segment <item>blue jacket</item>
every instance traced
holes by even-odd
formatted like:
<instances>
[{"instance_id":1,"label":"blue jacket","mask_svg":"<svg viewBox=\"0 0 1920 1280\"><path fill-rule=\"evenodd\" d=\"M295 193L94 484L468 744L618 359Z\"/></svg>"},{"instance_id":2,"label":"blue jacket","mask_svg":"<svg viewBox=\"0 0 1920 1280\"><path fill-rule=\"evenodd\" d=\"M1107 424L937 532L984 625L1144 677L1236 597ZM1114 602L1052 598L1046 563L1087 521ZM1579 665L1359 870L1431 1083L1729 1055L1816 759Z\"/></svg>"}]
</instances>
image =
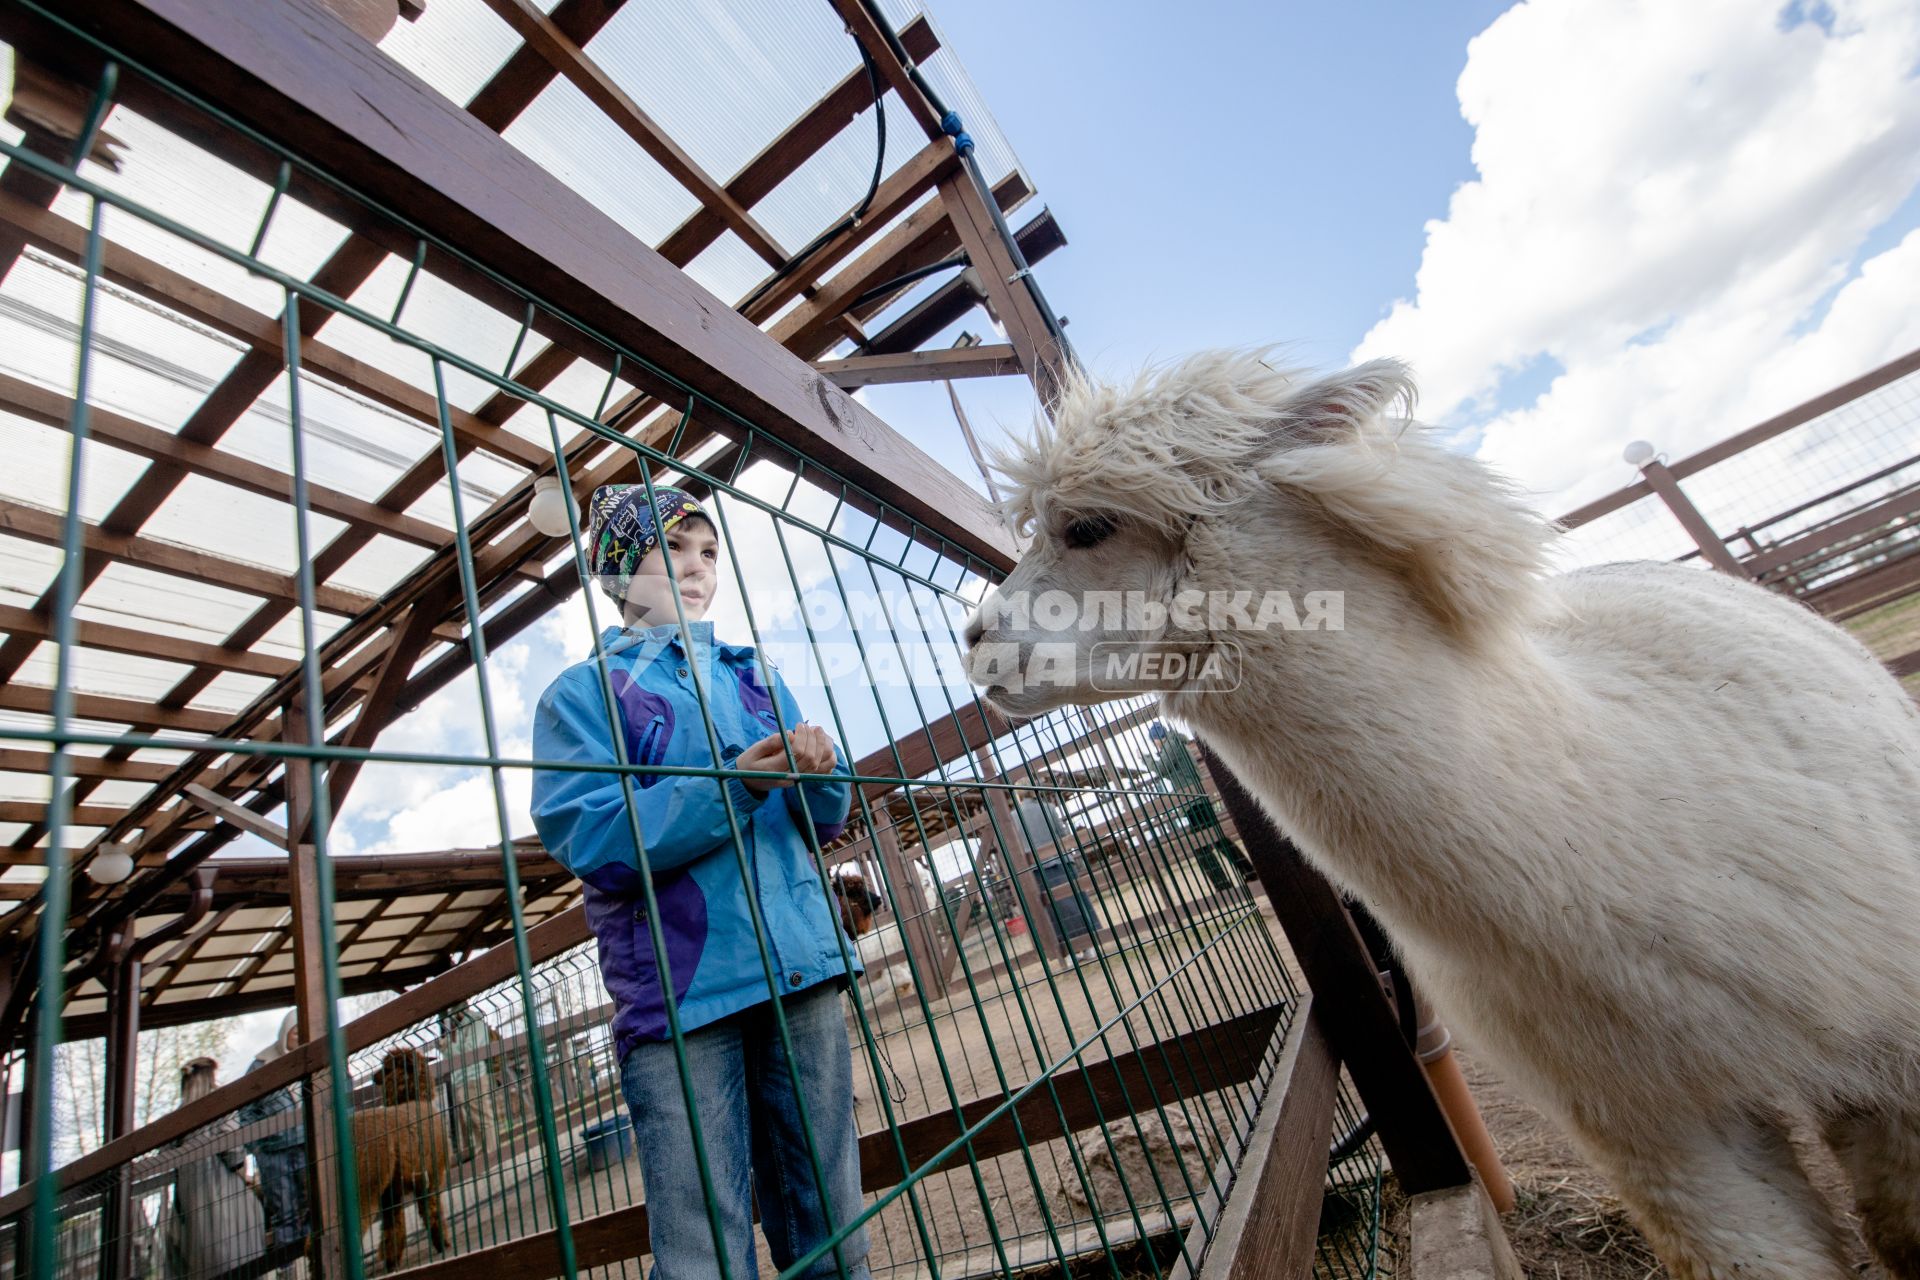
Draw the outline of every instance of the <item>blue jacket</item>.
<instances>
[{"instance_id":1,"label":"blue jacket","mask_svg":"<svg viewBox=\"0 0 1920 1280\"><path fill-rule=\"evenodd\" d=\"M755 796L739 779L636 773L632 793L662 919L662 933L683 1030L691 1031L771 998L721 788L733 803L777 981L787 994L845 976L838 917L802 829L802 792L818 841L832 840L844 828L852 792L847 780L809 782ZM710 622L690 626L691 654L675 625L635 631L608 629L601 637L629 764L729 768L748 745L801 721L798 705L776 673L771 697L758 676L753 647L714 643ZM582 880L585 912L597 940L603 977L616 1009L613 1035L621 1058L637 1043L669 1039L663 993L654 957L637 856L619 773L534 770L531 816L547 851ZM543 694L534 719L534 759L617 764L595 659L566 669ZM695 672L705 690L721 757L715 761L695 688ZM844 756L836 746L836 774L849 773Z\"/></svg>"}]
</instances>

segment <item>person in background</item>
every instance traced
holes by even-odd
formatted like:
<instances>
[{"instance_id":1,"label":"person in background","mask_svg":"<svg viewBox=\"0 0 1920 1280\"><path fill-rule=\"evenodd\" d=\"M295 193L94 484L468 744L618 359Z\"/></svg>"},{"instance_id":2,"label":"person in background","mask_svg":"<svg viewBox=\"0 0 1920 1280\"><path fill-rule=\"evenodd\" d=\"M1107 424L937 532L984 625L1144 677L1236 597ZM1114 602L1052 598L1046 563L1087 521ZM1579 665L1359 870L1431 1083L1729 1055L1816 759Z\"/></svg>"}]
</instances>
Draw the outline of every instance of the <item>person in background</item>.
<instances>
[{"instance_id":1,"label":"person in background","mask_svg":"<svg viewBox=\"0 0 1920 1280\"><path fill-rule=\"evenodd\" d=\"M1035 897L1045 894L1034 908L1050 912L1063 944L1073 960L1084 963L1095 958L1094 936L1101 924L1080 882L1081 862L1070 825L1054 803L1037 795L1027 795L1016 804L1015 817L1023 837L1034 858L1040 880ZM1055 899L1052 891L1068 884L1073 888L1071 898Z\"/></svg>"},{"instance_id":2,"label":"person in background","mask_svg":"<svg viewBox=\"0 0 1920 1280\"><path fill-rule=\"evenodd\" d=\"M464 1002L441 1014L442 1043L441 1052L451 1065L446 1081L451 1094L455 1131L453 1159L462 1163L483 1153L490 1159L497 1149L498 1135L492 1095L493 1082L488 1052L494 1042L486 1022Z\"/></svg>"},{"instance_id":3,"label":"person in background","mask_svg":"<svg viewBox=\"0 0 1920 1280\"><path fill-rule=\"evenodd\" d=\"M246 1170L246 1152L238 1145L223 1145L223 1140L239 1128L237 1117L230 1112L171 1145L185 1156L176 1169L168 1239L168 1280L211 1280L258 1257L266 1249L262 1204L253 1191ZM180 1100L182 1106L209 1095L217 1085L217 1064L212 1058L195 1058L182 1068Z\"/></svg>"},{"instance_id":4,"label":"person in background","mask_svg":"<svg viewBox=\"0 0 1920 1280\"><path fill-rule=\"evenodd\" d=\"M234 1115L239 1126L247 1127L278 1117L285 1126L246 1140L246 1149L254 1159L265 1222L266 1246L271 1251L306 1239L308 1231L308 1170L304 1124L295 1087L290 1084L243 1105ZM293 1049L297 1031L296 1014L288 1011L274 1040L260 1051L246 1069L250 1074Z\"/></svg>"},{"instance_id":5,"label":"person in background","mask_svg":"<svg viewBox=\"0 0 1920 1280\"><path fill-rule=\"evenodd\" d=\"M1254 873L1244 854L1226 835L1194 761L1186 737L1157 720L1149 726L1148 735L1155 747L1148 768L1167 783L1171 791L1188 795L1183 812L1197 846L1195 858L1213 889L1225 891L1237 883L1227 868L1232 867L1242 883Z\"/></svg>"}]
</instances>

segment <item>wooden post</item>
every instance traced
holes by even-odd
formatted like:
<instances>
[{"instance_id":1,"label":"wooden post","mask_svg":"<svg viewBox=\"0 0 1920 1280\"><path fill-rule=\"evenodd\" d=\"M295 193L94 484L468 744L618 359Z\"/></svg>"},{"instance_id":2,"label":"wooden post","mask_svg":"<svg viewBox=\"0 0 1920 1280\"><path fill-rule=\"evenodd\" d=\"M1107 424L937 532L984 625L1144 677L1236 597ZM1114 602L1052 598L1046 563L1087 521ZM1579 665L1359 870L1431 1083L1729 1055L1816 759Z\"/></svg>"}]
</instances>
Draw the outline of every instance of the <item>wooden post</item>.
<instances>
[{"instance_id":1,"label":"wooden post","mask_svg":"<svg viewBox=\"0 0 1920 1280\"><path fill-rule=\"evenodd\" d=\"M916 980L922 985L923 994L931 1001L945 995L944 975L939 962L940 952L932 933L929 912L931 908L917 874L902 853L894 826L875 825L873 840L891 888L891 902L902 941L911 957Z\"/></svg>"},{"instance_id":2,"label":"wooden post","mask_svg":"<svg viewBox=\"0 0 1920 1280\"><path fill-rule=\"evenodd\" d=\"M1426 1075L1404 1037L1361 936L1335 890L1276 827L1223 763L1202 745L1203 756L1235 822L1302 971L1315 997L1315 1007L1330 1044L1345 1066L1370 1113L1396 1174L1408 1195L1471 1184L1473 1175Z\"/></svg>"},{"instance_id":3,"label":"wooden post","mask_svg":"<svg viewBox=\"0 0 1920 1280\"><path fill-rule=\"evenodd\" d=\"M307 761L289 758L285 769L289 867L290 925L295 1007L299 1041L323 1046L334 1011L328 1000L320 938L333 924L320 913L318 847L312 832L314 798ZM305 1115L311 1218L308 1255L326 1276L345 1276L343 1251L360 1243L342 1239L338 1184L332 1165L342 1157L335 1140L328 1093L311 1075L307 1079ZM276 720L282 740L304 738L304 704L298 695Z\"/></svg>"},{"instance_id":4,"label":"wooden post","mask_svg":"<svg viewBox=\"0 0 1920 1280\"><path fill-rule=\"evenodd\" d=\"M1050 412L1063 383L1066 369L1064 354L1049 331L1029 290L1017 274L1012 258L993 223L993 217L968 173L962 172L944 179L939 186L940 198L982 284L989 305L1003 328L1022 368L1033 381L1043 404Z\"/></svg>"},{"instance_id":5,"label":"wooden post","mask_svg":"<svg viewBox=\"0 0 1920 1280\"><path fill-rule=\"evenodd\" d=\"M1036 851L1029 846L1026 833L1004 791L993 787L984 793L994 823L982 832L983 848L988 836L994 836L1007 876L1017 884L1023 877L1031 887L1027 907L1023 912L1036 948L1047 947L1057 956L1067 955L1066 941L1056 921L1052 895L1038 866L1039 854L1053 850L1050 843L1046 850ZM991 782L998 780L989 749L983 748L973 753L981 779Z\"/></svg>"},{"instance_id":6,"label":"wooden post","mask_svg":"<svg viewBox=\"0 0 1920 1280\"><path fill-rule=\"evenodd\" d=\"M1716 533L1680 487L1677 480L1666 465L1656 460L1646 464L1640 469L1647 483L1668 507L1711 565L1736 577L1747 578L1751 575Z\"/></svg>"}]
</instances>

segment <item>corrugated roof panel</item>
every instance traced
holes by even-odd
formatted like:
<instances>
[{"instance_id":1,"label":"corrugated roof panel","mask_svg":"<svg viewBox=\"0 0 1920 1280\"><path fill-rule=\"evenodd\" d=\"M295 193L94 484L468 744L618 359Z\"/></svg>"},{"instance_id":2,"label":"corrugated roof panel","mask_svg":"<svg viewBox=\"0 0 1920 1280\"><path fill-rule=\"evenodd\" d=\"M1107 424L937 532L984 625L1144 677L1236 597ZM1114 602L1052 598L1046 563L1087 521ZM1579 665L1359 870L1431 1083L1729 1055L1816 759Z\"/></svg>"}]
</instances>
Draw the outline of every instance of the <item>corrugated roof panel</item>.
<instances>
[{"instance_id":1,"label":"corrugated roof panel","mask_svg":"<svg viewBox=\"0 0 1920 1280\"><path fill-rule=\"evenodd\" d=\"M30 607L53 585L63 557L59 548L0 534L0 602L15 607ZM0 431L12 430L4 421L0 421Z\"/></svg>"},{"instance_id":2,"label":"corrugated roof panel","mask_svg":"<svg viewBox=\"0 0 1920 1280\"><path fill-rule=\"evenodd\" d=\"M107 117L104 128L125 143L118 173L87 161L82 170L90 179L230 248L244 250L250 245L271 194L271 187L183 137L119 105ZM215 259L164 233L140 233L131 215L108 219L107 234L116 240L141 234L140 251L209 286L265 312L278 314L280 288L222 259ZM332 222L310 211L293 212L284 199L275 219L275 264L300 275L311 274L337 241L340 231ZM90 200L68 194L61 213L77 222L86 219Z\"/></svg>"},{"instance_id":3,"label":"corrugated roof panel","mask_svg":"<svg viewBox=\"0 0 1920 1280\"><path fill-rule=\"evenodd\" d=\"M306 372L301 382L301 408L308 482L370 501L378 498L438 437L425 424ZM291 474L292 429L285 379L280 377L227 431L216 446L220 451L252 460L283 474Z\"/></svg>"},{"instance_id":4,"label":"corrugated roof panel","mask_svg":"<svg viewBox=\"0 0 1920 1280\"><path fill-rule=\"evenodd\" d=\"M599 111L569 82L556 79L504 133L507 140L615 222L648 245L655 245L700 207L697 201L611 119Z\"/></svg>"},{"instance_id":5,"label":"corrugated roof panel","mask_svg":"<svg viewBox=\"0 0 1920 1280\"><path fill-rule=\"evenodd\" d=\"M70 670L76 691L144 701L157 700L194 669L186 664L77 646L72 650ZM16 678L24 683L51 687L54 681L58 651L52 641L42 641L21 665Z\"/></svg>"},{"instance_id":6,"label":"corrugated roof panel","mask_svg":"<svg viewBox=\"0 0 1920 1280\"><path fill-rule=\"evenodd\" d=\"M523 321L523 314L508 315L480 301L426 269L415 275L411 259L389 257L350 298L358 307L382 319L390 319L405 290L400 326L419 338L491 371L502 369ZM323 335L329 343L388 372L432 397L432 355L345 315L331 321ZM470 411L480 405L493 388L448 365L449 402Z\"/></svg>"},{"instance_id":7,"label":"corrugated roof panel","mask_svg":"<svg viewBox=\"0 0 1920 1280\"><path fill-rule=\"evenodd\" d=\"M220 709L234 713L244 710L273 683L267 677L237 672L220 672L208 683L203 691L195 695L192 705Z\"/></svg>"},{"instance_id":8,"label":"corrugated roof panel","mask_svg":"<svg viewBox=\"0 0 1920 1280\"><path fill-rule=\"evenodd\" d=\"M0 468L0 494L63 516L66 510L71 450L69 433L0 410L0 431L6 439L6 465ZM89 444L83 470L81 509L84 520L98 524L148 467L146 460L95 441ZM0 586L31 590L30 584L40 580L35 561L58 563L59 547L43 544L25 544L36 548L39 554L17 553L22 562L17 568L0 563ZM0 322L0 342L10 333Z\"/></svg>"},{"instance_id":9,"label":"corrugated roof panel","mask_svg":"<svg viewBox=\"0 0 1920 1280\"><path fill-rule=\"evenodd\" d=\"M688 264L685 270L689 276L729 306L737 305L770 274L772 268L734 233L728 229Z\"/></svg>"},{"instance_id":10,"label":"corrugated roof panel","mask_svg":"<svg viewBox=\"0 0 1920 1280\"><path fill-rule=\"evenodd\" d=\"M372 595L383 595L434 553L412 542L403 542L386 535L376 535L335 572L330 581L336 585Z\"/></svg>"},{"instance_id":11,"label":"corrugated roof panel","mask_svg":"<svg viewBox=\"0 0 1920 1280\"><path fill-rule=\"evenodd\" d=\"M297 564L294 512L287 503L240 490L196 474L188 474L143 528L147 536L212 550L228 558L263 566L282 574L292 574ZM310 535L317 545L329 541L346 527L343 522L313 511L310 515Z\"/></svg>"},{"instance_id":12,"label":"corrugated roof panel","mask_svg":"<svg viewBox=\"0 0 1920 1280\"><path fill-rule=\"evenodd\" d=\"M464 106L519 45L518 37L479 0L433 0L417 20L396 22L379 44L382 51L453 101Z\"/></svg>"}]
</instances>

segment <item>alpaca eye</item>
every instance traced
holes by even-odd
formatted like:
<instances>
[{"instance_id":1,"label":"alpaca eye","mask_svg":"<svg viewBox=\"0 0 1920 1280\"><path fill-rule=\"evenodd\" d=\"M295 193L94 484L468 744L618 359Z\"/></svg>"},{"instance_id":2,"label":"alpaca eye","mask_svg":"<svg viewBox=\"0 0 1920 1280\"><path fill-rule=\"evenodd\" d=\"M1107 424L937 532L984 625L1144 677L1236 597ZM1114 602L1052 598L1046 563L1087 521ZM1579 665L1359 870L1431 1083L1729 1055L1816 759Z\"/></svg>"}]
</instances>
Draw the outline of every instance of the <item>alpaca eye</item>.
<instances>
[{"instance_id":1,"label":"alpaca eye","mask_svg":"<svg viewBox=\"0 0 1920 1280\"><path fill-rule=\"evenodd\" d=\"M1069 547L1078 549L1094 546L1112 535L1116 527L1113 519L1103 516L1094 516L1076 520L1066 525L1063 538Z\"/></svg>"}]
</instances>

